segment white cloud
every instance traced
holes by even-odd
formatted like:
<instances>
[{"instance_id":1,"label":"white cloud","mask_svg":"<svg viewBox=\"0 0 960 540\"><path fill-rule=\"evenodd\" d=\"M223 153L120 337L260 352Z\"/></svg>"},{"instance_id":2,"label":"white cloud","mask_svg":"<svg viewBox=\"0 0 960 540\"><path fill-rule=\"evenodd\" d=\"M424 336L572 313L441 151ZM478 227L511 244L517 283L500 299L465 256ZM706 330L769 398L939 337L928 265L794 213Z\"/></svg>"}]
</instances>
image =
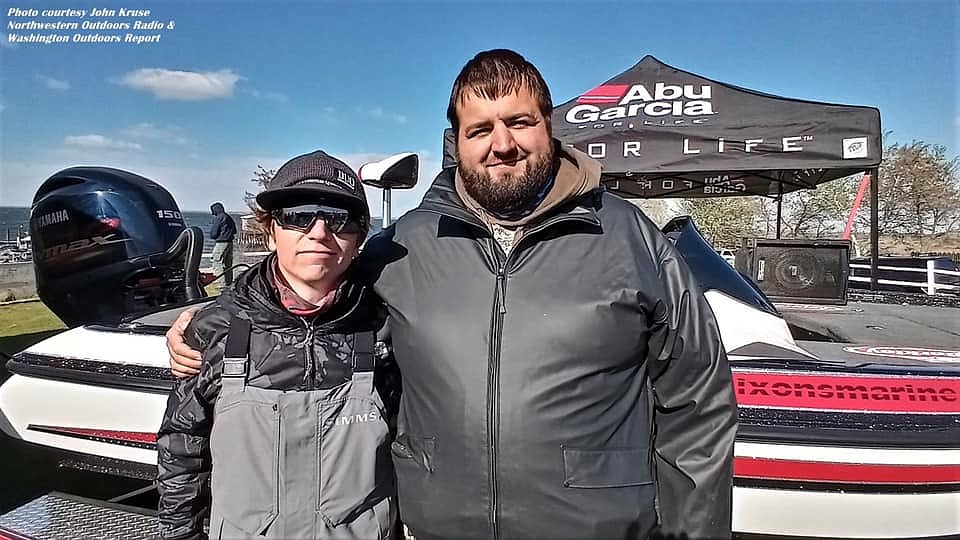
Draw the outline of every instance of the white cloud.
<instances>
[{"instance_id":1,"label":"white cloud","mask_svg":"<svg viewBox=\"0 0 960 540\"><path fill-rule=\"evenodd\" d=\"M183 135L181 128L175 126L161 127L156 126L151 123L140 123L120 131L124 136L135 139L141 139L152 140L168 144L183 145L194 144L193 140Z\"/></svg>"},{"instance_id":2,"label":"white cloud","mask_svg":"<svg viewBox=\"0 0 960 540\"><path fill-rule=\"evenodd\" d=\"M1 113L5 110L6 106L4 102L1 99L0 102L0 113Z\"/></svg>"},{"instance_id":3,"label":"white cloud","mask_svg":"<svg viewBox=\"0 0 960 540\"><path fill-rule=\"evenodd\" d=\"M330 106L326 106L321 109L319 115L318 114L319 119L325 122L336 123L340 122L340 117L341 115L337 108Z\"/></svg>"},{"instance_id":4,"label":"white cloud","mask_svg":"<svg viewBox=\"0 0 960 540\"><path fill-rule=\"evenodd\" d=\"M277 103L284 104L288 102L289 100L288 96L282 93L276 92L265 92L258 90L254 89L249 91L250 95L251 95L255 98L270 101Z\"/></svg>"},{"instance_id":5,"label":"white cloud","mask_svg":"<svg viewBox=\"0 0 960 540\"><path fill-rule=\"evenodd\" d=\"M71 89L71 84L67 81L63 80L59 80L51 77L37 74L37 78L42 81L48 89L60 91L65 91Z\"/></svg>"},{"instance_id":6,"label":"white cloud","mask_svg":"<svg viewBox=\"0 0 960 540\"><path fill-rule=\"evenodd\" d=\"M145 68L129 72L113 81L116 83L133 89L147 91L153 94L155 98L188 101L199 101L232 97L235 86L240 77L231 70L227 69L216 71L200 72L171 70L160 68Z\"/></svg>"},{"instance_id":7,"label":"white cloud","mask_svg":"<svg viewBox=\"0 0 960 540\"><path fill-rule=\"evenodd\" d=\"M205 156L196 160L168 160L148 152L120 151L102 148L65 147L45 154L43 159L7 159L0 162L0 198L4 205L29 206L38 187L55 172L74 166L88 166L111 167L132 172L161 184L173 196L181 210L207 210L213 201L223 201L228 210L242 211L246 208L243 199L244 191L256 191L256 186L249 180L258 162L269 168L275 168L284 162L282 158L255 156L224 156L213 159Z\"/></svg>"},{"instance_id":8,"label":"white cloud","mask_svg":"<svg viewBox=\"0 0 960 540\"><path fill-rule=\"evenodd\" d=\"M189 160L170 161L148 152L119 151L109 148L95 147L83 148L72 146L44 154L44 159L7 159L0 162L0 199L6 204L17 206L29 206L37 189L43 181L59 170L75 166L97 166L112 167L132 172L157 182L171 193L181 210L207 210L211 202L221 200L230 211L244 211L246 207L243 199L245 191L257 191L256 185L250 181L258 163L268 169L277 169L296 152L281 157L271 156L230 155L213 158L206 156L194 156ZM410 190L393 190L392 195L391 215L394 220L418 204L440 169L440 162L430 159L430 152L418 152L421 157L419 181L416 187ZM337 155L355 169L363 164L387 157L387 153L357 153ZM366 187L367 198L373 215L382 216L382 190Z\"/></svg>"},{"instance_id":9,"label":"white cloud","mask_svg":"<svg viewBox=\"0 0 960 540\"><path fill-rule=\"evenodd\" d=\"M65 137L64 142L67 146L91 149L120 150L143 150L140 144L122 140L113 139L97 134L87 134L85 135L75 135Z\"/></svg>"},{"instance_id":10,"label":"white cloud","mask_svg":"<svg viewBox=\"0 0 960 540\"><path fill-rule=\"evenodd\" d=\"M378 120L383 120L385 119L401 125L407 123L408 117L404 115L385 110L382 106L377 106L369 109L356 108L355 110L360 113L371 117Z\"/></svg>"},{"instance_id":11,"label":"white cloud","mask_svg":"<svg viewBox=\"0 0 960 540\"><path fill-rule=\"evenodd\" d=\"M408 119L405 115L385 111L382 107L376 107L365 112L374 119L382 120L386 119L398 124L405 124Z\"/></svg>"}]
</instances>

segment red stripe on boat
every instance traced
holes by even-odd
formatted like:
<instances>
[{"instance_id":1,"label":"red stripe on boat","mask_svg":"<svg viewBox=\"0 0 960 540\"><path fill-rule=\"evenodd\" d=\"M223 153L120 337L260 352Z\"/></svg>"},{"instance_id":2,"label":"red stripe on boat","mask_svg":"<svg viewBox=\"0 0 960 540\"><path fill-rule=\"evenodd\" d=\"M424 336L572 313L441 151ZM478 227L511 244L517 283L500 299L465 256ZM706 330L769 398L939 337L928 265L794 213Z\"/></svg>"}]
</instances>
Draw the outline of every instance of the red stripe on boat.
<instances>
[{"instance_id":1,"label":"red stripe on boat","mask_svg":"<svg viewBox=\"0 0 960 540\"><path fill-rule=\"evenodd\" d=\"M103 439L128 442L156 444L156 433L92 429L64 427L54 426L30 426L48 432L91 438Z\"/></svg>"},{"instance_id":2,"label":"red stripe on boat","mask_svg":"<svg viewBox=\"0 0 960 540\"><path fill-rule=\"evenodd\" d=\"M20 535L20 534L10 530L0 527L0 540L30 540L29 537Z\"/></svg>"},{"instance_id":3,"label":"red stripe on boat","mask_svg":"<svg viewBox=\"0 0 960 540\"><path fill-rule=\"evenodd\" d=\"M801 461L742 457L735 458L734 475L739 478L796 481L877 484L948 484L960 482L960 465L909 465L863 464Z\"/></svg>"},{"instance_id":4,"label":"red stripe on boat","mask_svg":"<svg viewBox=\"0 0 960 540\"><path fill-rule=\"evenodd\" d=\"M889 413L915 413L960 414L960 378L854 376L819 373L815 374L740 371L733 374L735 390L738 404L747 407L758 407L823 410L862 411Z\"/></svg>"}]
</instances>

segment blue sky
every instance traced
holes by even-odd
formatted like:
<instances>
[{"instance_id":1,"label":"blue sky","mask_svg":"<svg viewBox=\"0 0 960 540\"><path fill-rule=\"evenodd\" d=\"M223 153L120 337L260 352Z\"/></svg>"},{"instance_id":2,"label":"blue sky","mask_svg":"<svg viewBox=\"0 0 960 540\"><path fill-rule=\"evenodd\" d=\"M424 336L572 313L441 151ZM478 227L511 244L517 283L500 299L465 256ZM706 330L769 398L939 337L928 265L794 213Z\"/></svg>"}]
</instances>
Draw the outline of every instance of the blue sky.
<instances>
[{"instance_id":1,"label":"blue sky","mask_svg":"<svg viewBox=\"0 0 960 540\"><path fill-rule=\"evenodd\" d=\"M557 2L309 2L279 1L47 2L3 0L0 14L4 30L0 49L0 206L28 206L35 190L52 172L78 164L115 166L143 174L169 188L183 210L206 209L213 200L223 200L229 209L239 210L257 163L273 169L295 155L321 148L356 166L391 153L413 151L422 157L419 188L393 194L393 216L414 207L439 167L446 105L453 80L464 63L478 51L500 47L513 48L539 66L558 105L603 82L650 54L673 66L723 82L787 97L879 107L888 142L919 140L947 146L951 158L959 151L957 2L936 0L876 1ZM174 28L136 33L161 36L158 43L104 43L8 44L9 22L38 21L174 21ZM149 8L149 17L55 18L7 16L13 7L24 9ZM368 191L375 214L379 214L379 191ZM124 35L124 31L80 30L85 34Z\"/></svg>"}]
</instances>

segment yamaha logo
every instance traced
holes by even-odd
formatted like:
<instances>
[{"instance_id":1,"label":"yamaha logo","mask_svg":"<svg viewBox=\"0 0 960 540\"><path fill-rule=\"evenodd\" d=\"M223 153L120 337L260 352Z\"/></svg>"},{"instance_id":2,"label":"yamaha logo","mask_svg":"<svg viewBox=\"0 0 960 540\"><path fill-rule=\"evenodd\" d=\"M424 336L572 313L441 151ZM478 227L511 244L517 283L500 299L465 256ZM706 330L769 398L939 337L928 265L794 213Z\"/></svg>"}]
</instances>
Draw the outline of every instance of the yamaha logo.
<instances>
[{"instance_id":1,"label":"yamaha logo","mask_svg":"<svg viewBox=\"0 0 960 540\"><path fill-rule=\"evenodd\" d=\"M69 216L66 210L59 210L42 215L35 219L34 222L35 226L42 228L52 225L62 223L69 221Z\"/></svg>"}]
</instances>

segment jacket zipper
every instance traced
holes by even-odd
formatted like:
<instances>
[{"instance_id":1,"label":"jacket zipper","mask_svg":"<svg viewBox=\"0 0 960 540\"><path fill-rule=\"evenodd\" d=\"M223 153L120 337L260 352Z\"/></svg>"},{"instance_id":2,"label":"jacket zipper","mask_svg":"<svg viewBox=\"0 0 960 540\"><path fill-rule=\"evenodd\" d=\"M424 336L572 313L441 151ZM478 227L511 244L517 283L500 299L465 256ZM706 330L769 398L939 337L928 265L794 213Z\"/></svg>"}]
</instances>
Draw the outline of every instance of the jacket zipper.
<instances>
[{"instance_id":1,"label":"jacket zipper","mask_svg":"<svg viewBox=\"0 0 960 540\"><path fill-rule=\"evenodd\" d=\"M503 261L497 271L497 285L494 295L496 301L493 305L492 327L490 331L490 362L487 368L487 443L490 453L490 529L491 537L495 540L500 538L499 509L499 502L497 498L497 432L500 428L500 348L503 335L503 317L507 310L507 261Z\"/></svg>"},{"instance_id":2,"label":"jacket zipper","mask_svg":"<svg viewBox=\"0 0 960 540\"><path fill-rule=\"evenodd\" d=\"M488 410L487 421L489 456L490 500L490 516L491 536L495 540L499 538L497 483L497 434L499 427L499 368L503 320L506 310L505 302L506 282L506 260L499 267L496 280L495 299L492 321L490 349L489 355L487 392Z\"/></svg>"},{"instance_id":3,"label":"jacket zipper","mask_svg":"<svg viewBox=\"0 0 960 540\"><path fill-rule=\"evenodd\" d=\"M518 236L509 253L505 254L498 268L496 280L495 299L493 310L489 358L487 391L488 409L487 423L489 454L490 502L489 517L492 540L499 540L500 536L498 515L499 511L497 469L497 435L499 427L499 367L502 343L503 322L506 311L506 293L507 277L506 272L513 254L518 252L520 245L540 232L561 221L572 220L592 222L589 218L577 216L560 216L543 223ZM495 254L498 248L495 239L491 238Z\"/></svg>"},{"instance_id":4,"label":"jacket zipper","mask_svg":"<svg viewBox=\"0 0 960 540\"><path fill-rule=\"evenodd\" d=\"M497 433L499 425L499 367L503 322L506 311L505 299L506 289L506 271L511 256L524 241L556 223L567 220L581 221L594 224L595 220L584 216L561 215L548 220L518 236L510 252L505 255L498 267L491 325L491 338L489 356L487 390L487 423L489 456L489 484L490 496L489 519L492 539L499 540L500 536L499 531L496 463L497 459ZM478 220L454 207L450 207L447 211L428 210L437 214L449 216L481 229L489 233L489 228ZM496 241L491 234L490 241L493 245L494 258L498 250Z\"/></svg>"},{"instance_id":5,"label":"jacket zipper","mask_svg":"<svg viewBox=\"0 0 960 540\"><path fill-rule=\"evenodd\" d=\"M314 356L313 343L314 325L301 316L301 320L304 324L306 331L306 335L304 340L305 358L303 387L307 390L314 390L316 386L316 361Z\"/></svg>"}]
</instances>

